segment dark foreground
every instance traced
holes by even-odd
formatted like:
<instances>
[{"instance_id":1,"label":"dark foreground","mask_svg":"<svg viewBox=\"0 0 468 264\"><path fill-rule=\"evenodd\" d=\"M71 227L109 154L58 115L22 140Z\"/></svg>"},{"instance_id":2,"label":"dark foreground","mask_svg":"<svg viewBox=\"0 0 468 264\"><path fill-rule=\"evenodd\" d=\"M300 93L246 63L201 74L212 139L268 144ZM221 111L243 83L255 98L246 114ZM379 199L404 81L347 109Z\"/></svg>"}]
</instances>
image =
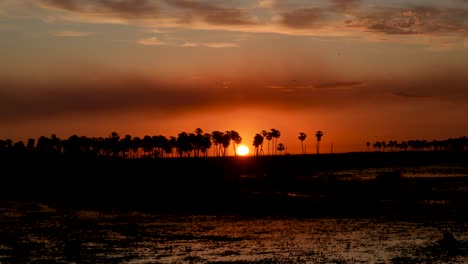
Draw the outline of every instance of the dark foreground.
<instances>
[{"instance_id":1,"label":"dark foreground","mask_svg":"<svg viewBox=\"0 0 468 264\"><path fill-rule=\"evenodd\" d=\"M0 200L0 263L352 263L468 263L468 153L409 153L354 153L348 154L243 158L174 159L158 160L44 160L2 161ZM444 243L443 236L447 231L454 240Z\"/></svg>"},{"instance_id":2,"label":"dark foreground","mask_svg":"<svg viewBox=\"0 0 468 264\"><path fill-rule=\"evenodd\" d=\"M1 194L2 201L22 201L45 202L61 208L115 209L142 210L160 213L171 213L190 214L196 213L264 215L289 215L311 217L356 217L371 216L423 218L442 218L463 219L468 218L468 152L399 152L395 153L356 153L324 155L260 157L242 158L238 157L218 158L139 160L37 160L3 164L3 168L11 167L11 172L2 175Z\"/></svg>"},{"instance_id":3,"label":"dark foreground","mask_svg":"<svg viewBox=\"0 0 468 264\"><path fill-rule=\"evenodd\" d=\"M441 220L433 221L391 220L383 218L301 218L285 216L208 215L183 215L159 214L137 211L113 211L58 209L45 204L29 203L7 203L0 210L0 262L5 264L16 263L152 263L201 263L210 264L259 263L452 263L468 263L468 223ZM456 239L453 245L448 245L442 241L444 231L449 231Z\"/></svg>"}]
</instances>

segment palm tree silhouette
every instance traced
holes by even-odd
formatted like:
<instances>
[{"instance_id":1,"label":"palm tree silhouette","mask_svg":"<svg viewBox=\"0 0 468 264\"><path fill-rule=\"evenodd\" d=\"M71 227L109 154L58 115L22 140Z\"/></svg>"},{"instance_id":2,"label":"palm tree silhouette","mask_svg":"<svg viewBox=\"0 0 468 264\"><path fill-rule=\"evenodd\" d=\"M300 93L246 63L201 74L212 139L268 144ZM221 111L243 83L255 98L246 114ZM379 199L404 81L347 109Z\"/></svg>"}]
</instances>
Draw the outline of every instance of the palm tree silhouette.
<instances>
[{"instance_id":1,"label":"palm tree silhouette","mask_svg":"<svg viewBox=\"0 0 468 264\"><path fill-rule=\"evenodd\" d=\"M123 136L125 137L121 140L122 151L124 152L124 157L126 157L131 158L132 144L132 136L127 134L127 135Z\"/></svg>"},{"instance_id":2,"label":"palm tree silhouette","mask_svg":"<svg viewBox=\"0 0 468 264\"><path fill-rule=\"evenodd\" d=\"M208 133L205 133L202 138L201 145L201 152L204 154L205 158L208 154L208 149L210 149L212 145L212 135Z\"/></svg>"},{"instance_id":3,"label":"palm tree silhouette","mask_svg":"<svg viewBox=\"0 0 468 264\"><path fill-rule=\"evenodd\" d=\"M380 152L380 150L382 147L382 143L379 141L378 141L374 143L373 146L373 147L378 149Z\"/></svg>"},{"instance_id":4,"label":"palm tree silhouette","mask_svg":"<svg viewBox=\"0 0 468 264\"><path fill-rule=\"evenodd\" d=\"M285 147L283 143L279 143L277 149L280 153L281 156L281 152L285 150Z\"/></svg>"},{"instance_id":5,"label":"palm tree silhouette","mask_svg":"<svg viewBox=\"0 0 468 264\"><path fill-rule=\"evenodd\" d=\"M195 152L195 156L199 157L201 149L202 149L203 135L203 130L200 128L196 128L195 131L195 135L196 135L194 144Z\"/></svg>"},{"instance_id":6,"label":"palm tree silhouette","mask_svg":"<svg viewBox=\"0 0 468 264\"><path fill-rule=\"evenodd\" d=\"M212 138L214 146L214 155L216 156L220 156L221 152L221 147L224 135L224 133L220 131L213 131L212 134Z\"/></svg>"},{"instance_id":7,"label":"palm tree silhouette","mask_svg":"<svg viewBox=\"0 0 468 264\"><path fill-rule=\"evenodd\" d=\"M173 156L174 158L174 149L178 150L177 149L178 147L177 138L173 136L172 135L169 139L169 142L168 142L171 149L172 158Z\"/></svg>"},{"instance_id":8,"label":"palm tree silhouette","mask_svg":"<svg viewBox=\"0 0 468 264\"><path fill-rule=\"evenodd\" d=\"M263 143L264 138L261 134L257 133L254 137L253 145L255 148L255 155L258 156L259 156L259 145L260 147Z\"/></svg>"},{"instance_id":9,"label":"palm tree silhouette","mask_svg":"<svg viewBox=\"0 0 468 264\"><path fill-rule=\"evenodd\" d=\"M268 140L267 151L267 155L270 155L269 150L270 152L270 142L272 139L273 138L271 132L265 131L267 130L262 130L261 132L262 136Z\"/></svg>"},{"instance_id":10,"label":"palm tree silhouette","mask_svg":"<svg viewBox=\"0 0 468 264\"><path fill-rule=\"evenodd\" d=\"M231 140L233 141L233 145L235 156L237 156L236 145L237 143L237 145L241 143L242 142L242 138L239 134L239 133L233 130L231 130L230 133Z\"/></svg>"},{"instance_id":11,"label":"palm tree silhouette","mask_svg":"<svg viewBox=\"0 0 468 264\"><path fill-rule=\"evenodd\" d=\"M277 130L273 128L271 130L271 136L276 139L274 141L274 146L276 146L277 142L277 140L280 136L281 135L279 130ZM273 149L275 152L274 154L276 155L276 148L273 148Z\"/></svg>"},{"instance_id":12,"label":"palm tree silhouette","mask_svg":"<svg viewBox=\"0 0 468 264\"><path fill-rule=\"evenodd\" d=\"M324 134L322 131L318 131L316 132L317 144L317 154L319 154L319 148L321 139Z\"/></svg>"},{"instance_id":13,"label":"palm tree silhouette","mask_svg":"<svg viewBox=\"0 0 468 264\"><path fill-rule=\"evenodd\" d=\"M223 152L223 156L227 156L227 150L230 145L231 137L231 133L230 131L226 131L223 136L222 139Z\"/></svg>"},{"instance_id":14,"label":"palm tree silhouette","mask_svg":"<svg viewBox=\"0 0 468 264\"><path fill-rule=\"evenodd\" d=\"M300 131L298 139L301 141L302 153L303 154L305 154L304 147L304 143L302 142L306 139L307 135L305 133L301 132Z\"/></svg>"}]
</instances>

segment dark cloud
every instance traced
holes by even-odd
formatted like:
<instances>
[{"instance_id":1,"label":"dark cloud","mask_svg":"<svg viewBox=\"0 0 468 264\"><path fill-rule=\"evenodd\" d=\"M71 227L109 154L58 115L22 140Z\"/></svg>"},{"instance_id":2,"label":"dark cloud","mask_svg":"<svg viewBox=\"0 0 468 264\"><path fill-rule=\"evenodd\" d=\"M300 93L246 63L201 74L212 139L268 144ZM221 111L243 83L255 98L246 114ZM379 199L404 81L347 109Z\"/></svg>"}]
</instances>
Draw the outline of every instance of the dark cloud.
<instances>
[{"instance_id":1,"label":"dark cloud","mask_svg":"<svg viewBox=\"0 0 468 264\"><path fill-rule=\"evenodd\" d=\"M333 9L340 12L344 12L358 8L361 4L362 0L331 0L331 1L333 5Z\"/></svg>"},{"instance_id":2,"label":"dark cloud","mask_svg":"<svg viewBox=\"0 0 468 264\"><path fill-rule=\"evenodd\" d=\"M330 83L323 83L313 86L316 88L326 88L331 89L336 88L351 87L363 85L365 83L359 82L332 82Z\"/></svg>"},{"instance_id":3,"label":"dark cloud","mask_svg":"<svg viewBox=\"0 0 468 264\"><path fill-rule=\"evenodd\" d=\"M318 8L309 8L307 9L298 9L288 12L283 13L282 15L281 23L286 26L292 28L297 28L302 29L319 27L323 21L325 15L322 9Z\"/></svg>"},{"instance_id":4,"label":"dark cloud","mask_svg":"<svg viewBox=\"0 0 468 264\"><path fill-rule=\"evenodd\" d=\"M245 10L236 8L229 8L217 6L209 2L198 1L180 0L165 0L166 3L172 6L180 9L187 10L192 13L188 15L193 15L201 17L204 21L211 24L230 25L244 25L255 24L255 22L248 14Z\"/></svg>"},{"instance_id":5,"label":"dark cloud","mask_svg":"<svg viewBox=\"0 0 468 264\"><path fill-rule=\"evenodd\" d=\"M412 93L405 92L399 91L393 91L395 92L391 92L391 94L398 97L415 98L428 98L428 96Z\"/></svg>"},{"instance_id":6,"label":"dark cloud","mask_svg":"<svg viewBox=\"0 0 468 264\"><path fill-rule=\"evenodd\" d=\"M39 0L41 1L49 6L66 10L75 12L90 13L115 14L126 17L154 16L159 12L159 8L153 1L145 0L92 0L94 1L86 0Z\"/></svg>"},{"instance_id":7,"label":"dark cloud","mask_svg":"<svg viewBox=\"0 0 468 264\"><path fill-rule=\"evenodd\" d=\"M266 88L264 84L256 83L249 81L233 83L229 87L211 86L205 84L191 85L170 85L146 80L142 78L113 78L114 82L101 82L95 81L83 82L70 80L66 82L53 82L40 84L34 83L0 82L0 123L8 123L32 120L42 120L74 115L90 116L97 114L116 114L142 110L159 115L190 113L202 110L213 112L219 109L231 109L235 107L268 107L288 110L302 108L319 107L330 107L341 104L341 101L351 101L352 94L341 94L341 90L325 89L302 89L285 93L281 90Z\"/></svg>"},{"instance_id":8,"label":"dark cloud","mask_svg":"<svg viewBox=\"0 0 468 264\"><path fill-rule=\"evenodd\" d=\"M462 33L466 34L468 30L468 25L465 18L468 17L468 9L443 8L424 6L410 6L400 8L378 8L367 11L364 13L357 14L355 19L352 19L345 22L349 27L354 27L363 28L368 31L379 32L387 34L413 34L436 33Z\"/></svg>"},{"instance_id":9,"label":"dark cloud","mask_svg":"<svg viewBox=\"0 0 468 264\"><path fill-rule=\"evenodd\" d=\"M203 111L214 113L221 110L250 107L257 107L266 109L289 110L315 109L326 110L345 109L351 107L369 108L395 104L401 101L418 103L425 97L424 103L438 104L442 100L465 104L468 100L467 77L460 73L428 74L418 80L391 80L375 82L337 81L324 82L307 88L280 86L267 86L263 81L237 80L227 86L216 83L173 84L151 81L143 77L101 76L102 81L78 81L87 78L78 78L60 82L8 81L0 80L0 124L4 124L61 118L67 118L78 115L85 117L100 114L117 115L140 111L161 116L177 114L187 114Z\"/></svg>"},{"instance_id":10,"label":"dark cloud","mask_svg":"<svg viewBox=\"0 0 468 264\"><path fill-rule=\"evenodd\" d=\"M72 11L79 11L81 10L80 5L80 1L72 0L42 0L42 2L58 8L59 8Z\"/></svg>"}]
</instances>

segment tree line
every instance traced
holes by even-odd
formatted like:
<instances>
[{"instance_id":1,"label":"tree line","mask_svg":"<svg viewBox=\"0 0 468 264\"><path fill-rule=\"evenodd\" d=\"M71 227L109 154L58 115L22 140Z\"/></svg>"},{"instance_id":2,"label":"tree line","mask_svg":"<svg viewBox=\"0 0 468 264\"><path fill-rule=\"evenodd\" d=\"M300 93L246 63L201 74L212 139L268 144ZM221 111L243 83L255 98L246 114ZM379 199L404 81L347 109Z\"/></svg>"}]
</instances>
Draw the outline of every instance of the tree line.
<instances>
[{"instance_id":1,"label":"tree line","mask_svg":"<svg viewBox=\"0 0 468 264\"><path fill-rule=\"evenodd\" d=\"M113 132L107 137L92 137L73 135L66 139L60 139L54 133L49 137L41 136L37 139L29 138L26 142L20 141L14 142L10 139L0 140L0 157L37 157L41 158L80 157L129 158L154 158L177 157L208 157L210 152L214 157L228 156L231 145L236 156L236 148L243 140L239 133L235 130L204 132L200 127L190 133L181 132L176 136L167 137L162 135L146 135L142 137L127 135L121 137L117 132ZM263 130L255 135L252 144L255 148L254 156L280 154L288 148L282 143L277 143L281 135L279 130L272 128L270 131ZM301 131L298 138L301 142L304 155L304 141L307 135ZM323 132L317 130L317 154L319 151L319 145ZM266 154L263 150L264 138L268 143Z\"/></svg>"},{"instance_id":2,"label":"tree line","mask_svg":"<svg viewBox=\"0 0 468 264\"><path fill-rule=\"evenodd\" d=\"M430 141L426 140L413 140L403 141L399 142L395 140L383 141L377 141L373 143L369 142L370 141L366 142L366 147L369 152L371 147L376 151L391 151L389 152L398 151L461 151L468 150L468 138L465 136L462 137L445 139L446 140L434 140Z\"/></svg>"}]
</instances>

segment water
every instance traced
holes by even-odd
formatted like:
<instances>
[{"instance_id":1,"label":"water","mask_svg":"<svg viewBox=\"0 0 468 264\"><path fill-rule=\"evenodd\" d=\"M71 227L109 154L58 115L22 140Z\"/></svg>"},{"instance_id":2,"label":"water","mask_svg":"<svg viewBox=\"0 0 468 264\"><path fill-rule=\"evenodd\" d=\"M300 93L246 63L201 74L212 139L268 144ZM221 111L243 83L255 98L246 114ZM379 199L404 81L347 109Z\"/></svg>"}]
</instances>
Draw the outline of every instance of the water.
<instances>
[{"instance_id":1,"label":"water","mask_svg":"<svg viewBox=\"0 0 468 264\"><path fill-rule=\"evenodd\" d=\"M386 218L351 218L337 219L321 218L317 219L305 218L295 218L290 216L262 217L235 215L165 215L143 212L68 210L54 208L46 204L11 202L2 204L0 208L0 263L265 263L468 263L468 234L467 223L447 220L390 220ZM458 249L454 251L441 247L437 242L442 236L444 230L450 231L458 241Z\"/></svg>"}]
</instances>

